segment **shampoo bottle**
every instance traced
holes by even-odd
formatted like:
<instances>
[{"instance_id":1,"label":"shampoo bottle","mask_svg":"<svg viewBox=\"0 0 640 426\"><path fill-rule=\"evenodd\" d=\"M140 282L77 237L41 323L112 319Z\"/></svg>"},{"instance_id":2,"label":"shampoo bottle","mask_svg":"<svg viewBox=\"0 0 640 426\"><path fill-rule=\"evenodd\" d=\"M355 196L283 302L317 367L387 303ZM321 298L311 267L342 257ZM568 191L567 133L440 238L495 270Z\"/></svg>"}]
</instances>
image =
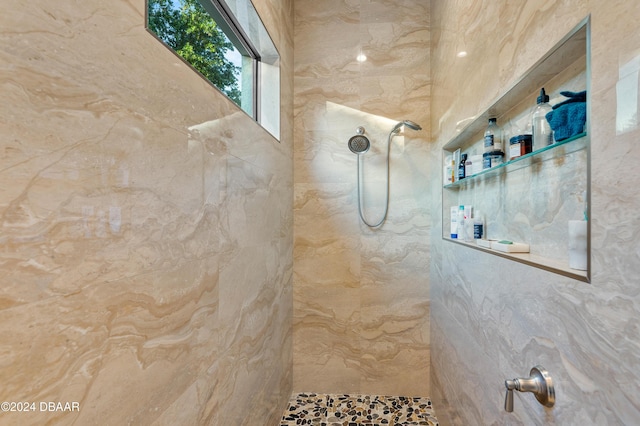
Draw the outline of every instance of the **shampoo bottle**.
<instances>
[{"instance_id":1,"label":"shampoo bottle","mask_svg":"<svg viewBox=\"0 0 640 426\"><path fill-rule=\"evenodd\" d=\"M466 153L461 155L461 160L458 166L458 177L457 175L458 180L464 179L466 176L465 171L467 158L467 154Z\"/></svg>"},{"instance_id":2,"label":"shampoo bottle","mask_svg":"<svg viewBox=\"0 0 640 426\"><path fill-rule=\"evenodd\" d=\"M488 126L484 134L484 152L487 153L499 152L503 152L503 148L502 137L501 131L497 124L497 118L489 118Z\"/></svg>"},{"instance_id":3,"label":"shampoo bottle","mask_svg":"<svg viewBox=\"0 0 640 426\"><path fill-rule=\"evenodd\" d=\"M476 210L474 217L474 223L473 227L474 239L482 239L484 235L484 221L482 215L480 211Z\"/></svg>"}]
</instances>

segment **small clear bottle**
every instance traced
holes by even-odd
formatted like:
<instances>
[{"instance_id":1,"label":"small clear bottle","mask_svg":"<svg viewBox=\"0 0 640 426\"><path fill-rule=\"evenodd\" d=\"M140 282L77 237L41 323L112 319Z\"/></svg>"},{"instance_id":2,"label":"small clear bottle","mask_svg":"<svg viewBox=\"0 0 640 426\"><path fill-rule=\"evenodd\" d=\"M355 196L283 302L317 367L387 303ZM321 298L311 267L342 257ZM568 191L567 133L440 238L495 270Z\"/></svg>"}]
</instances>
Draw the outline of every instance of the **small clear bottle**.
<instances>
[{"instance_id":1,"label":"small clear bottle","mask_svg":"<svg viewBox=\"0 0 640 426\"><path fill-rule=\"evenodd\" d=\"M484 134L484 153L503 152L502 133L500 128L498 127L496 118L489 118L487 128Z\"/></svg>"},{"instance_id":2,"label":"small clear bottle","mask_svg":"<svg viewBox=\"0 0 640 426\"><path fill-rule=\"evenodd\" d=\"M545 89L541 88L539 97L537 99L537 105L532 114L532 142L534 151L545 147L554 143L552 130L545 115L553 109L549 104L549 96L545 94Z\"/></svg>"}]
</instances>

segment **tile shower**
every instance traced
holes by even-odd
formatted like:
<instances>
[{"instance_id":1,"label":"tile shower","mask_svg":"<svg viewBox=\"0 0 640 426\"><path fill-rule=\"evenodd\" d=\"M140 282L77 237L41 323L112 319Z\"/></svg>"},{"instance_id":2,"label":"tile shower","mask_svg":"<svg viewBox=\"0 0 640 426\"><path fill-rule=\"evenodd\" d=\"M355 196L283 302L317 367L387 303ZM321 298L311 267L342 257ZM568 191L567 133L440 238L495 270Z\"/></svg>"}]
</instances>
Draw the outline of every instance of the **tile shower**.
<instances>
[{"instance_id":1,"label":"tile shower","mask_svg":"<svg viewBox=\"0 0 640 426\"><path fill-rule=\"evenodd\" d=\"M0 353L1 401L41 401L78 402L80 409L72 412L2 412L0 424L126 424L191 425L278 424L291 393L292 253L293 249L292 184L292 2L254 0L282 57L282 139L278 142L145 31L145 0L29 1L6 0L0 18L0 144L1 279L0 302Z\"/></svg>"},{"instance_id":2,"label":"tile shower","mask_svg":"<svg viewBox=\"0 0 640 426\"><path fill-rule=\"evenodd\" d=\"M363 395L429 396L429 319L430 311L428 282L430 213L427 198L429 183L425 174L431 154L429 147L429 7L426 1L326 2L295 1L294 138L294 264L293 389L324 393L341 392ZM383 170L387 135L396 123L406 119L422 124L423 131L406 131L392 142L389 217L380 229L369 229L358 218L356 182L356 157L346 145L359 126L365 127L372 148L365 154L366 170L380 172L365 175L365 200L376 200L386 189ZM374 203L364 203L365 214L372 222L381 216L384 206ZM360 53L367 57L366 62L356 60Z\"/></svg>"},{"instance_id":3,"label":"tile shower","mask_svg":"<svg viewBox=\"0 0 640 426\"><path fill-rule=\"evenodd\" d=\"M616 122L624 115L615 95L638 54L640 5L631 1L528 1L525 9L515 2L337 1L253 0L282 56L282 141L273 139L155 41L144 30L144 1L6 1L0 19L1 127L2 293L0 301L2 391L0 399L81 401L79 414L3 413L0 424L88 424L109 421L119 424L279 424L293 391L311 390L321 395L318 412L330 414L329 396L339 391L376 408L384 395L432 397L437 411L456 424L501 424L502 393L457 383L484 383L522 375L537 360L567 384L550 421L560 424L635 424L640 416L636 321L638 309L637 214L639 196L637 125ZM439 244L440 208L430 205L440 182L440 148L461 116L470 115L530 65L530 61L587 14L593 16L593 150L594 278L587 286L493 260L484 279L471 281L469 270L458 271L459 250ZM359 223L355 201L355 159L345 145L359 124L367 127L375 144L394 122L405 119L417 121L426 129L394 145L390 218L385 228L373 232ZM494 69L480 67L477 57L461 67L448 54L464 43L480 52L500 55ZM546 414L516 400L515 418L530 425ZM540 328L534 316L508 309L524 300L535 300L530 309L550 321ZM478 89L465 91L466 74ZM544 42L522 44L530 35ZM469 38L467 27L481 32ZM365 52L365 63L354 59Z\"/></svg>"},{"instance_id":4,"label":"tile shower","mask_svg":"<svg viewBox=\"0 0 640 426\"><path fill-rule=\"evenodd\" d=\"M591 252L592 280L586 283L479 253L441 241L442 217L435 218L430 239L432 260L430 279L431 300L432 396L440 422L448 424L538 424L561 425L599 424L618 425L640 423L640 377L637 324L640 301L638 290L639 267L637 212L640 176L635 165L640 154L637 112L640 3L620 0L605 3L597 1L533 1L522 2L499 1L471 2L432 1L432 80L431 105L434 146L441 147L454 135L461 118L474 116L510 87L550 49L589 15L592 23L590 36L591 126ZM514 413L505 413L503 380L526 375L536 363L544 366L556 381L556 405L550 410L541 406L529 395L516 395ZM566 200L552 195L556 187L551 184L548 206L543 213L550 224L566 211ZM463 47L470 53L465 59L457 58L453 52ZM512 215L504 220L528 221L527 215ZM432 179L438 179L438 167L433 167ZM571 185L558 176L557 185ZM631 110L626 102L627 94L633 99Z\"/></svg>"}]
</instances>

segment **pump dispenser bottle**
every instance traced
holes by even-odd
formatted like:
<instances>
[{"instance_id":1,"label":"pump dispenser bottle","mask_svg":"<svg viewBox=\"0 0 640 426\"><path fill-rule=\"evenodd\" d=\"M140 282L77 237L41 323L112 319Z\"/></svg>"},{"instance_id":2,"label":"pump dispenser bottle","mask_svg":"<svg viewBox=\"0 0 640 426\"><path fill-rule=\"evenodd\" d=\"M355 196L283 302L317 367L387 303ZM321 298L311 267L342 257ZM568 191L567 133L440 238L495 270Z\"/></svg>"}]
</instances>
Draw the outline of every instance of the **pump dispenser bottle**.
<instances>
[{"instance_id":1,"label":"pump dispenser bottle","mask_svg":"<svg viewBox=\"0 0 640 426\"><path fill-rule=\"evenodd\" d=\"M533 137L532 135L533 150L537 150L552 144L554 142L551 128L545 114L553 110L549 103L549 97L546 93L544 88L541 88L539 97L537 99L537 105L532 115L532 129Z\"/></svg>"}]
</instances>

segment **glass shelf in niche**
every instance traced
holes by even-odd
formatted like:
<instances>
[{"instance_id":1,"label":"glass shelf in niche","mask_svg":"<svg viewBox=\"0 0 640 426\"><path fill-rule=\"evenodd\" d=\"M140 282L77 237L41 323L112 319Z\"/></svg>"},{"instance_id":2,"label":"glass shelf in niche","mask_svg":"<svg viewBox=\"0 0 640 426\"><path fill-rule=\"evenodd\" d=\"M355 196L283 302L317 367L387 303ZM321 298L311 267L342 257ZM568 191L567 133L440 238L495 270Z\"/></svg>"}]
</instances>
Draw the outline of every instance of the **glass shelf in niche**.
<instances>
[{"instance_id":1,"label":"glass shelf in niche","mask_svg":"<svg viewBox=\"0 0 640 426\"><path fill-rule=\"evenodd\" d=\"M585 132L537 150L494 167L482 171L450 184L444 185L445 189L456 189L483 178L496 176L497 175L514 171L531 165L538 162L542 162L576 152L586 148L588 139Z\"/></svg>"}]
</instances>

